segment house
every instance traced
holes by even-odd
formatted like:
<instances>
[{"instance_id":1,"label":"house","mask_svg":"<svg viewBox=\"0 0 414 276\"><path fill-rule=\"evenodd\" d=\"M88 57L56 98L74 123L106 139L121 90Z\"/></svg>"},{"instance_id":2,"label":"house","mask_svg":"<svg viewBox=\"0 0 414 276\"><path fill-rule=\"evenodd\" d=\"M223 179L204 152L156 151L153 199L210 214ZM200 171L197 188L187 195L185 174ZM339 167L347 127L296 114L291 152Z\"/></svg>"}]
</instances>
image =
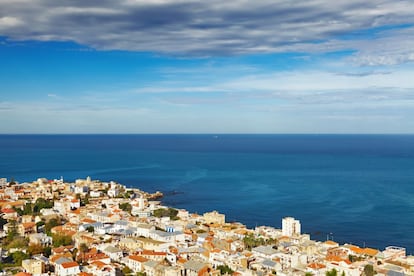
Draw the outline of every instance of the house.
<instances>
[{"instance_id":1,"label":"house","mask_svg":"<svg viewBox=\"0 0 414 276\"><path fill-rule=\"evenodd\" d=\"M212 275L212 273L210 273L214 270L211 268L209 264L193 260L189 260L183 264L183 271L184 275L191 276L205 276Z\"/></svg>"},{"instance_id":2,"label":"house","mask_svg":"<svg viewBox=\"0 0 414 276\"><path fill-rule=\"evenodd\" d=\"M79 264L77 262L71 261L69 262L65 262L56 264L55 269L56 275L59 276L74 276L79 274L80 272Z\"/></svg>"},{"instance_id":3,"label":"house","mask_svg":"<svg viewBox=\"0 0 414 276\"><path fill-rule=\"evenodd\" d=\"M2 210L1 208L1 213L3 213L2 215L4 219L8 220L12 219L16 219L18 216L17 212L13 209L9 208L3 208Z\"/></svg>"},{"instance_id":4,"label":"house","mask_svg":"<svg viewBox=\"0 0 414 276\"><path fill-rule=\"evenodd\" d=\"M111 260L118 261L120 261L123 256L123 254L122 250L118 248L111 245L107 246L102 249L102 252L109 256Z\"/></svg>"},{"instance_id":5,"label":"house","mask_svg":"<svg viewBox=\"0 0 414 276\"><path fill-rule=\"evenodd\" d=\"M37 232L36 225L36 223L32 222L27 222L19 224L17 230L20 235L24 237Z\"/></svg>"},{"instance_id":6,"label":"house","mask_svg":"<svg viewBox=\"0 0 414 276\"><path fill-rule=\"evenodd\" d=\"M157 270L157 266L161 264L160 263L156 261L151 260L144 263L143 262L143 266L144 272L145 272L147 276L153 276L157 275L156 270Z\"/></svg>"},{"instance_id":7,"label":"house","mask_svg":"<svg viewBox=\"0 0 414 276\"><path fill-rule=\"evenodd\" d=\"M99 261L93 261L87 268L88 272L95 276L115 276L116 274L116 268L111 264L107 264L103 262Z\"/></svg>"},{"instance_id":8,"label":"house","mask_svg":"<svg viewBox=\"0 0 414 276\"><path fill-rule=\"evenodd\" d=\"M141 243L139 243L135 240L131 238L124 238L119 241L119 247L122 249L131 251L135 251L140 248L141 248Z\"/></svg>"},{"instance_id":9,"label":"house","mask_svg":"<svg viewBox=\"0 0 414 276\"><path fill-rule=\"evenodd\" d=\"M150 260L142 256L136 255L131 255L126 258L125 262L128 266L130 268L135 272L142 272L144 269L143 264L149 261Z\"/></svg>"},{"instance_id":10,"label":"house","mask_svg":"<svg viewBox=\"0 0 414 276\"><path fill-rule=\"evenodd\" d=\"M223 214L221 214L216 211L214 211L210 212L204 213L203 218L206 224L212 224L212 223L221 225L225 223L225 215Z\"/></svg>"},{"instance_id":11,"label":"house","mask_svg":"<svg viewBox=\"0 0 414 276\"><path fill-rule=\"evenodd\" d=\"M151 260L160 261L164 260L166 258L167 254L166 252L158 252L151 250L143 250L138 252L138 255Z\"/></svg>"},{"instance_id":12,"label":"house","mask_svg":"<svg viewBox=\"0 0 414 276\"><path fill-rule=\"evenodd\" d=\"M43 233L34 233L29 235L29 244L35 244L43 246L43 247L51 245L53 240L52 237L50 237Z\"/></svg>"},{"instance_id":13,"label":"house","mask_svg":"<svg viewBox=\"0 0 414 276\"><path fill-rule=\"evenodd\" d=\"M36 275L36 274L38 275L43 273L46 272L45 269L45 263L39 260L29 259L27 259L22 261L22 267L25 272L30 273Z\"/></svg>"}]
</instances>

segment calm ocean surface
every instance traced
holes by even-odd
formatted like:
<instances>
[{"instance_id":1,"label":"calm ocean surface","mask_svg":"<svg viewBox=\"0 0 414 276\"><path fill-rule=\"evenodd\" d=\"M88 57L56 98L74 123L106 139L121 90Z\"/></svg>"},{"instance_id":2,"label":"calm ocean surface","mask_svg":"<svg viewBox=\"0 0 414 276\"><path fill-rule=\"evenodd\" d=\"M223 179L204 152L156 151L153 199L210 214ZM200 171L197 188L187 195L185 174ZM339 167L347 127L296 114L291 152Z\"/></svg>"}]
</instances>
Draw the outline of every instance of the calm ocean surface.
<instances>
[{"instance_id":1,"label":"calm ocean surface","mask_svg":"<svg viewBox=\"0 0 414 276\"><path fill-rule=\"evenodd\" d=\"M165 204L199 213L215 210L225 213L227 221L239 221L251 227L258 225L268 225L280 228L282 217L293 216L301 220L303 232L310 233L312 239L325 240L327 235L340 243L347 242L382 249L388 245L406 246L409 253L414 253L414 136L410 135L189 135L0 135L0 177L13 178L20 182L32 181L40 177L52 179L62 176L67 180L88 177L107 181L112 180L148 191L162 190L166 195L163 200Z\"/></svg>"}]
</instances>

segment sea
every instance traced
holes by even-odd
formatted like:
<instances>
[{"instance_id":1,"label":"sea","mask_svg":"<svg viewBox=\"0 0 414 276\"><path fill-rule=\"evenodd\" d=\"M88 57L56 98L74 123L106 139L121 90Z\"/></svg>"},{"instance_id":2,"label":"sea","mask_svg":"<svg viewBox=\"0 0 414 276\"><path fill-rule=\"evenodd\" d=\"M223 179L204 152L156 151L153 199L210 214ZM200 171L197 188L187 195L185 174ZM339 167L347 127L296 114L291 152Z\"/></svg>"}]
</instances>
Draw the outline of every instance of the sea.
<instances>
[{"instance_id":1,"label":"sea","mask_svg":"<svg viewBox=\"0 0 414 276\"><path fill-rule=\"evenodd\" d=\"M88 177L105 181L114 181L149 192L160 191L164 193L163 204L176 208L184 208L191 212L201 214L208 211L216 210L226 215L226 221L238 221L252 228L263 225L281 228L282 217L292 216L300 220L303 233L311 234L311 239L320 240L332 239L342 244L347 243L380 249L390 245L406 247L407 253L414 254L414 135L230 135L214 134L192 135L149 135L0 135L0 176L20 182L30 182L42 177L53 179L63 178L67 181Z\"/></svg>"}]
</instances>

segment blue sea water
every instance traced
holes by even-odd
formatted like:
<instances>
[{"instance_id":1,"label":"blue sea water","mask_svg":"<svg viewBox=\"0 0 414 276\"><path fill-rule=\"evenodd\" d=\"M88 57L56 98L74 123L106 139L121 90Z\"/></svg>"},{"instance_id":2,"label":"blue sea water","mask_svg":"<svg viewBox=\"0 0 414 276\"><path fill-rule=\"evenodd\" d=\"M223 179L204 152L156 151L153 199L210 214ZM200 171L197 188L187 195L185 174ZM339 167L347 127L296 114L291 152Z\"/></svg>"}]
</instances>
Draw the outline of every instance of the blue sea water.
<instances>
[{"instance_id":1,"label":"blue sea water","mask_svg":"<svg viewBox=\"0 0 414 276\"><path fill-rule=\"evenodd\" d=\"M414 136L410 135L183 135L0 135L0 177L13 178L20 182L32 181L40 177L52 179L62 176L67 180L88 177L107 181L114 180L129 186L152 192L158 190L163 191L166 195L163 199L164 204L198 213L215 210L225 213L227 221L239 221L250 227L257 225L268 225L280 228L282 217L293 216L301 221L303 232L310 233L312 239L325 240L327 236L341 243L345 242L382 249L389 245L405 246L409 253L414 253Z\"/></svg>"}]
</instances>

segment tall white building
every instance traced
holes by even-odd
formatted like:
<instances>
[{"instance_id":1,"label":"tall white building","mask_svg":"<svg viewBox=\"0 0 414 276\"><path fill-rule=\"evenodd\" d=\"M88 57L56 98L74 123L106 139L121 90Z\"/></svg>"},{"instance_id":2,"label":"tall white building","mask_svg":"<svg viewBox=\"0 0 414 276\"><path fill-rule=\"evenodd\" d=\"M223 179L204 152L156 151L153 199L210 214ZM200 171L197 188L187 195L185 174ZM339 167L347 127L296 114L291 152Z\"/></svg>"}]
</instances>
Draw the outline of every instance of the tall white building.
<instances>
[{"instance_id":1,"label":"tall white building","mask_svg":"<svg viewBox=\"0 0 414 276\"><path fill-rule=\"evenodd\" d=\"M286 217L282 219L282 235L287 236L300 235L301 233L301 225L299 220L296 220L292 217Z\"/></svg>"}]
</instances>

